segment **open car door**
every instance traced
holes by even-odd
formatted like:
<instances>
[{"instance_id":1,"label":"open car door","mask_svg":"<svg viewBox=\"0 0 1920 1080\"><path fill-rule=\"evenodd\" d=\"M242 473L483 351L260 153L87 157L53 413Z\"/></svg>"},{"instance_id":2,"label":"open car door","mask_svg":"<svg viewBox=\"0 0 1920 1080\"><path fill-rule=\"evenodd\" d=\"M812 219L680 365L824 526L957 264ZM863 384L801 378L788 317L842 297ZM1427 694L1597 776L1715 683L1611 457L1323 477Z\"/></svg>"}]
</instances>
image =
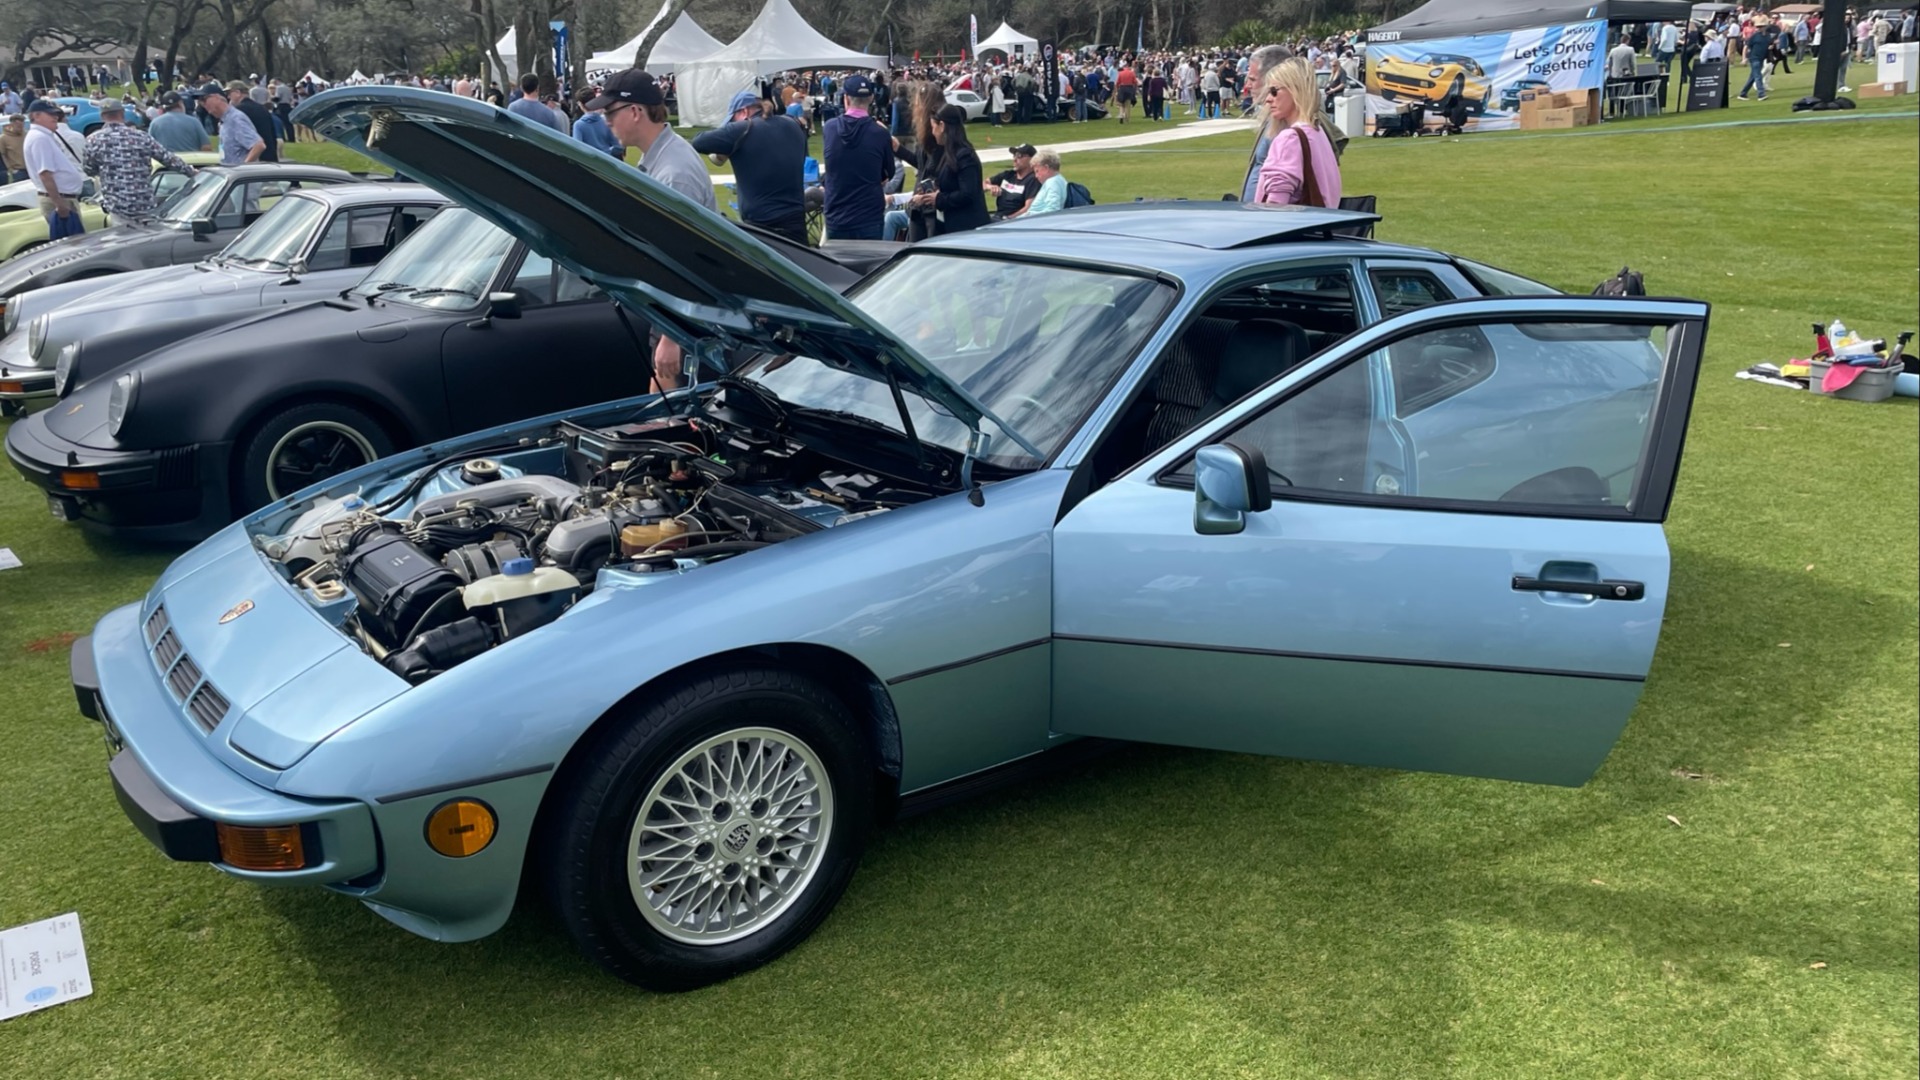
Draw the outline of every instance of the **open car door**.
<instances>
[{"instance_id":1,"label":"open car door","mask_svg":"<svg viewBox=\"0 0 1920 1080\"><path fill-rule=\"evenodd\" d=\"M1237 402L1073 507L1055 529L1053 726L1057 732L1569 785L1584 783L1608 755L1638 698L1657 643L1670 573L1662 526L1673 490L1708 314L1704 303L1529 296L1436 304L1379 324Z\"/></svg>"}]
</instances>

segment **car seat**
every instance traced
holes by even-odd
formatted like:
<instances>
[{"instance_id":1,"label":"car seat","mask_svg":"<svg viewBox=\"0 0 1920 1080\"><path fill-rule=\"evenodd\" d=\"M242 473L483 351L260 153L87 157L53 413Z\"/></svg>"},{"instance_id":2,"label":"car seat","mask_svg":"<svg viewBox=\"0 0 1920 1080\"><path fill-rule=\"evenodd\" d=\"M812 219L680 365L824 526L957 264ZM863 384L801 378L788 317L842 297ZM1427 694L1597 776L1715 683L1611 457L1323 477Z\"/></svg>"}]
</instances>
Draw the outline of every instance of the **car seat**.
<instances>
[{"instance_id":1,"label":"car seat","mask_svg":"<svg viewBox=\"0 0 1920 1080\"><path fill-rule=\"evenodd\" d=\"M1585 467L1563 467L1533 477L1517 485L1501 496L1499 501L1556 505L1602 506L1612 504L1611 490L1605 481L1592 469Z\"/></svg>"}]
</instances>

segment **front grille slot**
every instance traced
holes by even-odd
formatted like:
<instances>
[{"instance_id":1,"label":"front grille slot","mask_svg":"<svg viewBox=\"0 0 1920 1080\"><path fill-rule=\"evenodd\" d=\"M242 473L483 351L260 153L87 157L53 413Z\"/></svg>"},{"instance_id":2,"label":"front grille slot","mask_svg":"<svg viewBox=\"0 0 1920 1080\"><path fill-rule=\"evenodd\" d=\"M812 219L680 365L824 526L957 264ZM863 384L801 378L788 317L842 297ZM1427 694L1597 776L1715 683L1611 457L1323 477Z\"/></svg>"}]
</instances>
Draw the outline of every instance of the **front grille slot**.
<instances>
[{"instance_id":1,"label":"front grille slot","mask_svg":"<svg viewBox=\"0 0 1920 1080\"><path fill-rule=\"evenodd\" d=\"M183 655L166 674L166 680L169 688L178 700L185 701L193 689L202 682L201 672L189 656Z\"/></svg>"},{"instance_id":2,"label":"front grille slot","mask_svg":"<svg viewBox=\"0 0 1920 1080\"><path fill-rule=\"evenodd\" d=\"M146 621L144 628L146 636L153 649L153 660L168 689L175 699L184 704L189 715L203 731L210 733L218 726L230 710L230 703L204 676L197 664L185 651L176 633L171 629L169 617L162 605L156 608Z\"/></svg>"},{"instance_id":3,"label":"front grille slot","mask_svg":"<svg viewBox=\"0 0 1920 1080\"><path fill-rule=\"evenodd\" d=\"M155 645L161 633L169 627L169 621L165 607L161 605L156 607L145 623L146 641L149 646Z\"/></svg>"},{"instance_id":4,"label":"front grille slot","mask_svg":"<svg viewBox=\"0 0 1920 1080\"><path fill-rule=\"evenodd\" d=\"M202 729L210 733L217 727L225 716L230 706L226 699L209 684L203 683L187 702L188 710Z\"/></svg>"},{"instance_id":5,"label":"front grille slot","mask_svg":"<svg viewBox=\"0 0 1920 1080\"><path fill-rule=\"evenodd\" d=\"M160 450L154 454L155 485L162 490L180 490L193 487L196 479L195 447L189 446Z\"/></svg>"},{"instance_id":6,"label":"front grille slot","mask_svg":"<svg viewBox=\"0 0 1920 1080\"><path fill-rule=\"evenodd\" d=\"M162 633L155 646L155 661L157 666L163 673L172 667L183 651L175 634L170 629Z\"/></svg>"}]
</instances>

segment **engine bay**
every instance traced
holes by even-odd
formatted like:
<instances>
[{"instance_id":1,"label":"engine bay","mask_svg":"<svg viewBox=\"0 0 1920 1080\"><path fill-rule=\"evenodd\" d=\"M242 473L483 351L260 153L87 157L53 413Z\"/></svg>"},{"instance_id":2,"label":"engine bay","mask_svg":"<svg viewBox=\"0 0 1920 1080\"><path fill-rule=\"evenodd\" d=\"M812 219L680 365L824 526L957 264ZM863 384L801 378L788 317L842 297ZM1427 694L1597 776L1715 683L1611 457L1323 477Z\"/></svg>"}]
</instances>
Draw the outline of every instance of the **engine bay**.
<instances>
[{"instance_id":1,"label":"engine bay","mask_svg":"<svg viewBox=\"0 0 1920 1080\"><path fill-rule=\"evenodd\" d=\"M317 610L382 664L409 682L420 683L515 637L546 625L608 580L633 582L646 575L675 574L933 497L935 491L855 468L790 439L700 418L673 417L599 428L560 423L543 439L522 441L525 450L441 461L378 503L357 494L318 499L278 535L256 535L255 545Z\"/></svg>"}]
</instances>

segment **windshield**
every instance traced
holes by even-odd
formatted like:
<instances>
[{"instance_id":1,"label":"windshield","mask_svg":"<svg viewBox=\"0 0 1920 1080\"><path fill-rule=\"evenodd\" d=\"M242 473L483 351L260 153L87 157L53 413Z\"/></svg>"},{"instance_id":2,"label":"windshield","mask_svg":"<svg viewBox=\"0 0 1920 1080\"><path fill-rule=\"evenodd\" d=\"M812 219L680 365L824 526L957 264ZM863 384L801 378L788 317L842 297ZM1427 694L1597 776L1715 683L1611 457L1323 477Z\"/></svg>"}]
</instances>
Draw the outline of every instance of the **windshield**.
<instances>
[{"instance_id":1,"label":"windshield","mask_svg":"<svg viewBox=\"0 0 1920 1080\"><path fill-rule=\"evenodd\" d=\"M1172 304L1173 288L1153 280L1121 274L926 252L897 260L862 286L850 299L1005 423L983 420L982 429L992 440L980 459L1011 468L1031 468L1042 464L1010 437L1008 428L1049 458L1062 447ZM853 413L900 430L899 411L886 384L807 357L769 353L749 363L740 373L773 391L788 405ZM903 385L916 437L959 453L966 449L968 428Z\"/></svg>"},{"instance_id":2,"label":"windshield","mask_svg":"<svg viewBox=\"0 0 1920 1080\"><path fill-rule=\"evenodd\" d=\"M411 235L371 271L355 292L428 307L456 310L472 306L484 297L501 264L514 245L509 235L464 209L452 208L441 212Z\"/></svg>"},{"instance_id":3,"label":"windshield","mask_svg":"<svg viewBox=\"0 0 1920 1080\"><path fill-rule=\"evenodd\" d=\"M325 205L313 199L289 197L280 200L230 244L220 256L220 260L265 268L288 268L292 259L299 255L327 213Z\"/></svg>"},{"instance_id":4,"label":"windshield","mask_svg":"<svg viewBox=\"0 0 1920 1080\"><path fill-rule=\"evenodd\" d=\"M199 217L213 217L225 186L226 174L217 171L202 169L183 187L158 208L157 215L161 220L184 225Z\"/></svg>"}]
</instances>

